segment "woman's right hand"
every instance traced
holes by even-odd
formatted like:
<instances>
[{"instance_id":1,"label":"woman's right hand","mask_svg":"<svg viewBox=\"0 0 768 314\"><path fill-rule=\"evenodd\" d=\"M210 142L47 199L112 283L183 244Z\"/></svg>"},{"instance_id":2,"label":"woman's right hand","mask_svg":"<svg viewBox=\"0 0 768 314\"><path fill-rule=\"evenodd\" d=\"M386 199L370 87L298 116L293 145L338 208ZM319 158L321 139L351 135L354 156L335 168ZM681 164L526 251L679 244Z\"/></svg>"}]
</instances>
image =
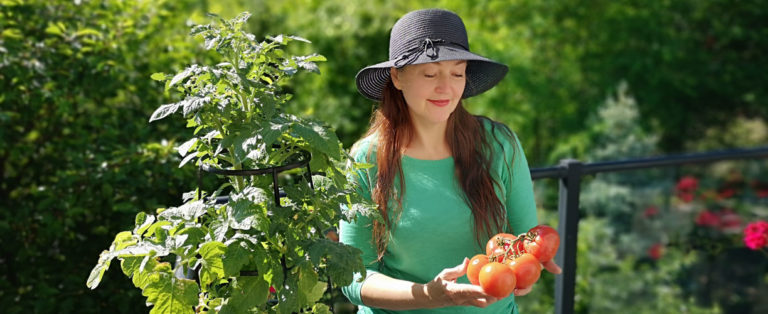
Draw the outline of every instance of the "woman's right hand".
<instances>
[{"instance_id":1,"label":"woman's right hand","mask_svg":"<svg viewBox=\"0 0 768 314\"><path fill-rule=\"evenodd\" d=\"M485 293L481 287L476 285L456 283L456 279L466 274L469 259L465 258L463 263L453 268L449 268L445 269L432 280L424 285L424 292L436 307L455 306L474 306L483 308L495 303L498 299Z\"/></svg>"}]
</instances>

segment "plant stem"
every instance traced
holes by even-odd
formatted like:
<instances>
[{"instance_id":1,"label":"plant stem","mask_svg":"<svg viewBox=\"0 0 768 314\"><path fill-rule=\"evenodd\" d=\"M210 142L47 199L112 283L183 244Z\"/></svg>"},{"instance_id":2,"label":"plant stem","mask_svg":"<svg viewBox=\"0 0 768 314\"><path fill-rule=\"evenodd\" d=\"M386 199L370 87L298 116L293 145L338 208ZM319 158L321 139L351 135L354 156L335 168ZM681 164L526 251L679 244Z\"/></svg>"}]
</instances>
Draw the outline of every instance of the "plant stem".
<instances>
[{"instance_id":1,"label":"plant stem","mask_svg":"<svg viewBox=\"0 0 768 314\"><path fill-rule=\"evenodd\" d=\"M241 192L242 190L245 186L244 178L241 176L234 176L235 178L234 184L236 192ZM235 157L235 149L234 144L231 148L231 150L233 154L233 169L236 170L242 170L242 164Z\"/></svg>"}]
</instances>

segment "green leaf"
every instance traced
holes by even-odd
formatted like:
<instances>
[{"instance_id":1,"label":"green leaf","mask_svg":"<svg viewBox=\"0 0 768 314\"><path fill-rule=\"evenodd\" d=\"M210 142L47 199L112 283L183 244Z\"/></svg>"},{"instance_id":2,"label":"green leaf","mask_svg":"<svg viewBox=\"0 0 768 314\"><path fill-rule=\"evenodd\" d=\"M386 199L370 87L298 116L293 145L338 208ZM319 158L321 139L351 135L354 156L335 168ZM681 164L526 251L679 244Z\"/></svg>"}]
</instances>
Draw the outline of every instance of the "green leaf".
<instances>
[{"instance_id":1,"label":"green leaf","mask_svg":"<svg viewBox=\"0 0 768 314\"><path fill-rule=\"evenodd\" d=\"M241 276L232 281L232 293L227 302L222 308L220 314L233 313L231 314L248 313L252 308L266 303L269 291L269 284L260 277L246 276Z\"/></svg>"},{"instance_id":2,"label":"green leaf","mask_svg":"<svg viewBox=\"0 0 768 314\"><path fill-rule=\"evenodd\" d=\"M136 244L138 240L134 237L132 233L128 231L122 231L116 235L114 240L109 250L113 252L124 248L130 245Z\"/></svg>"},{"instance_id":3,"label":"green leaf","mask_svg":"<svg viewBox=\"0 0 768 314\"><path fill-rule=\"evenodd\" d=\"M169 267L163 267L150 275L147 286L143 289L142 294L147 297L147 302L154 305L150 312L151 314L182 313L194 313L194 308L198 303L199 288L197 284L194 280L180 278L176 278Z\"/></svg>"},{"instance_id":4,"label":"green leaf","mask_svg":"<svg viewBox=\"0 0 768 314\"><path fill-rule=\"evenodd\" d=\"M205 105L211 102L211 96L200 97L202 96L192 96L186 98L180 103L183 108L183 116L186 117L191 113L197 111Z\"/></svg>"},{"instance_id":5,"label":"green leaf","mask_svg":"<svg viewBox=\"0 0 768 314\"><path fill-rule=\"evenodd\" d=\"M197 138L193 138L189 140L178 146L177 150L178 152L182 157L186 155L190 148L191 149L196 143L197 145L198 140Z\"/></svg>"},{"instance_id":6,"label":"green leaf","mask_svg":"<svg viewBox=\"0 0 768 314\"><path fill-rule=\"evenodd\" d=\"M262 137L263 142L265 143L266 147L270 147L289 127L286 120L281 117L277 117L271 121L262 129L260 133Z\"/></svg>"},{"instance_id":7,"label":"green leaf","mask_svg":"<svg viewBox=\"0 0 768 314\"><path fill-rule=\"evenodd\" d=\"M300 302L300 298L298 294L300 293L295 277L291 275L282 287L278 292L278 304L274 307L278 314L284 314L295 313L299 312L301 306Z\"/></svg>"},{"instance_id":8,"label":"green leaf","mask_svg":"<svg viewBox=\"0 0 768 314\"><path fill-rule=\"evenodd\" d=\"M298 269L297 280L298 294L300 302L300 307L306 307L318 301L322 296L326 289L326 285L322 282L318 281L318 275L310 262L303 261L297 265Z\"/></svg>"},{"instance_id":9,"label":"green leaf","mask_svg":"<svg viewBox=\"0 0 768 314\"><path fill-rule=\"evenodd\" d=\"M165 210L157 215L168 220L174 221L177 220L192 221L206 213L206 207L205 203L201 200L197 200L195 201L189 202L179 207L173 207Z\"/></svg>"},{"instance_id":10,"label":"green leaf","mask_svg":"<svg viewBox=\"0 0 768 314\"><path fill-rule=\"evenodd\" d=\"M317 148L320 152L324 153L337 160L341 159L340 143L335 133L315 122L311 121L305 121L299 120L299 122L292 125L292 132L298 137L302 138L313 147Z\"/></svg>"},{"instance_id":11,"label":"green leaf","mask_svg":"<svg viewBox=\"0 0 768 314\"><path fill-rule=\"evenodd\" d=\"M77 31L74 35L78 37L80 37L90 35L94 36L98 39L102 39L103 35L102 33L97 30L90 28L85 28Z\"/></svg>"},{"instance_id":12,"label":"green leaf","mask_svg":"<svg viewBox=\"0 0 768 314\"><path fill-rule=\"evenodd\" d=\"M161 265L154 258L138 257L124 257L121 262L121 266L123 273L131 279L135 287L142 289L149 283L150 276L155 269Z\"/></svg>"},{"instance_id":13,"label":"green leaf","mask_svg":"<svg viewBox=\"0 0 768 314\"><path fill-rule=\"evenodd\" d=\"M326 61L326 59L323 55L312 54L312 55L297 57L292 57L298 67L302 68L311 72L319 73L319 68L315 62L319 62Z\"/></svg>"},{"instance_id":14,"label":"green leaf","mask_svg":"<svg viewBox=\"0 0 768 314\"><path fill-rule=\"evenodd\" d=\"M109 268L112 258L111 256L107 256L108 251L104 251L101 255L97 264L91 271L86 283L87 287L91 289L95 289L99 284L102 278L105 271Z\"/></svg>"},{"instance_id":15,"label":"green leaf","mask_svg":"<svg viewBox=\"0 0 768 314\"><path fill-rule=\"evenodd\" d=\"M267 219L262 209L263 204L268 198L267 194L260 188L250 186L245 188L242 192L231 196L231 199L227 206L227 214L229 218L229 224L231 228L247 230L257 225L258 221Z\"/></svg>"},{"instance_id":16,"label":"green leaf","mask_svg":"<svg viewBox=\"0 0 768 314\"><path fill-rule=\"evenodd\" d=\"M169 88L174 86L185 79L192 75L197 68L197 65L194 65L194 66L186 68L186 69L179 73L174 76L171 80L168 86Z\"/></svg>"},{"instance_id":17,"label":"green leaf","mask_svg":"<svg viewBox=\"0 0 768 314\"><path fill-rule=\"evenodd\" d=\"M148 227L146 235L145 233L145 238L149 238L156 234L156 233L160 233L164 231L163 227L167 226L171 226L171 222L162 220L161 221L157 221ZM160 239L160 237L155 237L164 242L164 238Z\"/></svg>"},{"instance_id":18,"label":"green leaf","mask_svg":"<svg viewBox=\"0 0 768 314\"><path fill-rule=\"evenodd\" d=\"M332 314L328 305L321 303L316 303L312 308L312 309L311 313L320 314Z\"/></svg>"},{"instance_id":19,"label":"green leaf","mask_svg":"<svg viewBox=\"0 0 768 314\"><path fill-rule=\"evenodd\" d=\"M149 122L151 122L162 119L173 113L177 111L181 104L182 103L174 103L172 104L165 104L161 106L156 110L155 110L150 118Z\"/></svg>"},{"instance_id":20,"label":"green leaf","mask_svg":"<svg viewBox=\"0 0 768 314\"><path fill-rule=\"evenodd\" d=\"M309 304L311 304L319 301L328 288L327 283L322 281L317 281L314 285L313 287L306 291L306 298Z\"/></svg>"},{"instance_id":21,"label":"green leaf","mask_svg":"<svg viewBox=\"0 0 768 314\"><path fill-rule=\"evenodd\" d=\"M339 286L346 286L353 282L353 272L358 272L364 275L365 271L363 264L360 250L351 246L325 239L317 239L309 245L307 251L311 262L315 265L319 265L323 258L326 264L325 268L326 272L334 283Z\"/></svg>"},{"instance_id":22,"label":"green leaf","mask_svg":"<svg viewBox=\"0 0 768 314\"><path fill-rule=\"evenodd\" d=\"M156 72L151 75L151 79L157 81L165 81L166 79L166 74L162 72Z\"/></svg>"},{"instance_id":23,"label":"green leaf","mask_svg":"<svg viewBox=\"0 0 768 314\"><path fill-rule=\"evenodd\" d=\"M205 241L205 233L202 228L198 227L186 227L178 232L178 235L187 235L187 237L183 244L183 245L196 246L201 242Z\"/></svg>"},{"instance_id":24,"label":"green leaf","mask_svg":"<svg viewBox=\"0 0 768 314\"><path fill-rule=\"evenodd\" d=\"M287 37L293 40L301 41L306 43L310 43L312 42L302 37L297 36L293 35Z\"/></svg>"},{"instance_id":25,"label":"green leaf","mask_svg":"<svg viewBox=\"0 0 768 314\"><path fill-rule=\"evenodd\" d=\"M269 252L265 252L265 254L258 254L253 257L256 264L258 273L262 275L265 280L273 286L278 287L283 286L283 269L280 263L279 259L279 255L273 252L270 254Z\"/></svg>"},{"instance_id":26,"label":"green leaf","mask_svg":"<svg viewBox=\"0 0 768 314\"><path fill-rule=\"evenodd\" d=\"M130 278L134 273L138 271L143 259L142 257L126 257L121 260L121 268L124 274Z\"/></svg>"},{"instance_id":27,"label":"green leaf","mask_svg":"<svg viewBox=\"0 0 768 314\"><path fill-rule=\"evenodd\" d=\"M219 279L225 278L224 265L222 257L226 252L226 244L216 241L206 243L200 247L199 254L201 255L202 267L200 271L201 275L200 274L201 285L208 285Z\"/></svg>"},{"instance_id":28,"label":"green leaf","mask_svg":"<svg viewBox=\"0 0 768 314\"><path fill-rule=\"evenodd\" d=\"M133 234L140 237L149 227L155 220L155 217L152 215L148 215L143 212L139 212L135 219L135 227L133 230Z\"/></svg>"},{"instance_id":29,"label":"green leaf","mask_svg":"<svg viewBox=\"0 0 768 314\"><path fill-rule=\"evenodd\" d=\"M234 202L230 201L227 205L227 213L229 226L234 229L249 230L255 225L254 221L258 217L255 217L258 213L257 205L247 200L239 200Z\"/></svg>"},{"instance_id":30,"label":"green leaf","mask_svg":"<svg viewBox=\"0 0 768 314\"><path fill-rule=\"evenodd\" d=\"M165 256L170 253L170 249L164 246L163 246L148 242L141 242L139 243L114 252L109 253L114 257L121 257L144 256L148 255L157 256Z\"/></svg>"},{"instance_id":31,"label":"green leaf","mask_svg":"<svg viewBox=\"0 0 768 314\"><path fill-rule=\"evenodd\" d=\"M7 28L9 29L4 29L0 35L0 37L10 39L22 39L24 36L20 30L19 29L11 28Z\"/></svg>"},{"instance_id":32,"label":"green leaf","mask_svg":"<svg viewBox=\"0 0 768 314\"><path fill-rule=\"evenodd\" d=\"M226 234L229 229L229 224L220 220L215 220L217 221L214 221L210 224L209 229L211 233L212 238L216 241L224 241Z\"/></svg>"},{"instance_id":33,"label":"green leaf","mask_svg":"<svg viewBox=\"0 0 768 314\"><path fill-rule=\"evenodd\" d=\"M241 268L249 262L252 253L246 242L240 241L236 241L227 244L226 252L222 258L223 262L224 272L226 276L239 276Z\"/></svg>"},{"instance_id":34,"label":"green leaf","mask_svg":"<svg viewBox=\"0 0 768 314\"><path fill-rule=\"evenodd\" d=\"M179 168L183 167L184 165L192 160L197 157L197 154L188 154L188 155L184 157L184 158L180 163L178 167Z\"/></svg>"},{"instance_id":35,"label":"green leaf","mask_svg":"<svg viewBox=\"0 0 768 314\"><path fill-rule=\"evenodd\" d=\"M66 28L64 24L60 22L55 24L53 23L49 23L48 27L45 29L45 33L48 34L60 36L63 36L66 30ZM6 35L4 30L3 35Z\"/></svg>"},{"instance_id":36,"label":"green leaf","mask_svg":"<svg viewBox=\"0 0 768 314\"><path fill-rule=\"evenodd\" d=\"M276 37L267 36L267 39L280 44L284 44L287 43L288 39L281 34L282 35L274 36Z\"/></svg>"}]
</instances>

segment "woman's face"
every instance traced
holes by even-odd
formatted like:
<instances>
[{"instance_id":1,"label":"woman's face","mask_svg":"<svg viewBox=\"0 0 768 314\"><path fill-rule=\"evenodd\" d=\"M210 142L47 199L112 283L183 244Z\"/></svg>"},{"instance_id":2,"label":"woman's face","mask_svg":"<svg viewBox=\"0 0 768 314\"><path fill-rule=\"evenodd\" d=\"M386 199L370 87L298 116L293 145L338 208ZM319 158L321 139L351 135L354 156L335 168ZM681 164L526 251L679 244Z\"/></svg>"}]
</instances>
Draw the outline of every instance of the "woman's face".
<instances>
[{"instance_id":1,"label":"woman's face","mask_svg":"<svg viewBox=\"0 0 768 314\"><path fill-rule=\"evenodd\" d=\"M402 91L412 118L418 123L434 124L445 123L450 115L455 109L463 94L466 82L465 73L467 64L466 60L454 60L412 65L408 65L399 70L391 67L391 76L395 87Z\"/></svg>"}]
</instances>

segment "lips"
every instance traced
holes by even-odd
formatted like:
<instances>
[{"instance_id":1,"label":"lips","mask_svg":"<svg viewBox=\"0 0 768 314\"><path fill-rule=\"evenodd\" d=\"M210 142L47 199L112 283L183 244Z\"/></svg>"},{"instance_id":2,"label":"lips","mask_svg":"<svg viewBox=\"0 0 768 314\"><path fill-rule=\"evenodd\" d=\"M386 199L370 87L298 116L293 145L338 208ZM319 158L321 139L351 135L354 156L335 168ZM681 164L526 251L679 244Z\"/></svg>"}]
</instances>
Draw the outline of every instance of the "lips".
<instances>
[{"instance_id":1,"label":"lips","mask_svg":"<svg viewBox=\"0 0 768 314\"><path fill-rule=\"evenodd\" d=\"M436 106L440 107L444 107L448 105L450 102L450 100L430 100L432 99L428 100L428 101Z\"/></svg>"}]
</instances>

